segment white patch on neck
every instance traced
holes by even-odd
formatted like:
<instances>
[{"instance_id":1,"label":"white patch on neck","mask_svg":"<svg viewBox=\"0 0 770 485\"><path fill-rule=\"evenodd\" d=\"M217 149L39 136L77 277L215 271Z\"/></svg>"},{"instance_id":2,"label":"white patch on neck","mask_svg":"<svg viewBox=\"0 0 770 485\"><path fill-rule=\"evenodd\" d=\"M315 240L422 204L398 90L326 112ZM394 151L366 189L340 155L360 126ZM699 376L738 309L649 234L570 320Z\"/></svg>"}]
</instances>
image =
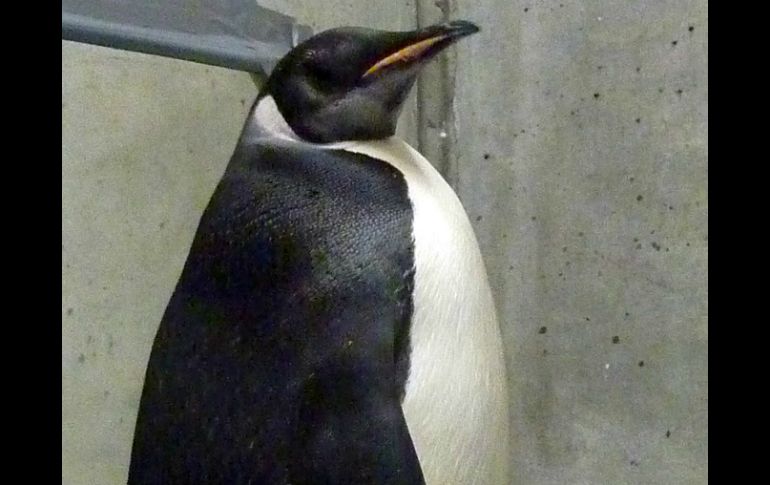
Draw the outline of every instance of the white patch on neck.
<instances>
[{"instance_id":1,"label":"white patch on neck","mask_svg":"<svg viewBox=\"0 0 770 485\"><path fill-rule=\"evenodd\" d=\"M502 484L508 482L508 404L506 375L499 327L484 264L471 224L456 194L428 161L408 144L395 137L384 140L312 144L303 140L293 132L281 115L271 97L264 97L255 109L252 119L254 130L261 136L310 145L320 149L340 149L373 157L389 163L404 175L412 205L415 270L414 311L410 334L410 371L402 408L428 485Z\"/></svg>"},{"instance_id":2,"label":"white patch on neck","mask_svg":"<svg viewBox=\"0 0 770 485\"><path fill-rule=\"evenodd\" d=\"M247 124L247 131L250 137L259 138L278 138L282 140L302 143L306 143L292 130L280 112L272 96L266 96L260 100L254 109L250 119Z\"/></svg>"}]
</instances>

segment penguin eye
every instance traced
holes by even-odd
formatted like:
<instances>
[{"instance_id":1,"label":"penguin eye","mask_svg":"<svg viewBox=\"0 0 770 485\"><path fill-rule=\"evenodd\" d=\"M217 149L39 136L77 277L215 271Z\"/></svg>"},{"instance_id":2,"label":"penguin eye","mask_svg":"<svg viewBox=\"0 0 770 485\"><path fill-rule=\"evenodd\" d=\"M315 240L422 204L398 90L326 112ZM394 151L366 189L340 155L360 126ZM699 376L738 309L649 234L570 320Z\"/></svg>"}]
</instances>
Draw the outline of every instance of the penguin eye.
<instances>
[{"instance_id":1,"label":"penguin eye","mask_svg":"<svg viewBox=\"0 0 770 485\"><path fill-rule=\"evenodd\" d=\"M316 64L310 67L309 72L311 78L314 84L325 90L333 90L338 84L336 75L329 66Z\"/></svg>"},{"instance_id":2,"label":"penguin eye","mask_svg":"<svg viewBox=\"0 0 770 485\"><path fill-rule=\"evenodd\" d=\"M327 57L323 51L312 49L304 52L302 64L305 72L305 76L312 84L322 88L328 88L332 86L334 82L334 76L325 59Z\"/></svg>"}]
</instances>

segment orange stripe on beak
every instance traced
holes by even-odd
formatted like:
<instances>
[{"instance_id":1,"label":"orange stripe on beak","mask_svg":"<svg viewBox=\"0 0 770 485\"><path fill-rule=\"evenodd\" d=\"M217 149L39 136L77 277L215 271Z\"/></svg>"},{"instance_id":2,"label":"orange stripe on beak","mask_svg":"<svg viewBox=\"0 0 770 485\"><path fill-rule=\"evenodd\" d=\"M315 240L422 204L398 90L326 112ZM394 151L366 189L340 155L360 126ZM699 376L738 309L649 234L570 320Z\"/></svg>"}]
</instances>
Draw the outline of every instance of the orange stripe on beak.
<instances>
[{"instance_id":1,"label":"orange stripe on beak","mask_svg":"<svg viewBox=\"0 0 770 485\"><path fill-rule=\"evenodd\" d=\"M407 62L419 57L429 48L436 43L448 37L447 33L434 37L428 38L405 47L379 61L370 68L363 74L362 79L389 65L399 62Z\"/></svg>"}]
</instances>

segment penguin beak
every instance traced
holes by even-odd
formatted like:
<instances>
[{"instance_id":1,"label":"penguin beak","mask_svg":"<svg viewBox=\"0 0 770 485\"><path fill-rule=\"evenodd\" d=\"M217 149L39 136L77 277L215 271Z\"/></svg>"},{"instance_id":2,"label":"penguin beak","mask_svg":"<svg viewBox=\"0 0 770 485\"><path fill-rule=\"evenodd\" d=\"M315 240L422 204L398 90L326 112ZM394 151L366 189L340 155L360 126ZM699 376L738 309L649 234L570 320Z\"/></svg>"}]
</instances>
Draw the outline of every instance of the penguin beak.
<instances>
[{"instance_id":1,"label":"penguin beak","mask_svg":"<svg viewBox=\"0 0 770 485\"><path fill-rule=\"evenodd\" d=\"M405 34L403 41L398 43L395 49L389 50L372 65L362 76L362 80L389 67L406 66L426 62L447 47L462 38L479 32L479 27L469 21L454 21L449 23L434 25Z\"/></svg>"}]
</instances>

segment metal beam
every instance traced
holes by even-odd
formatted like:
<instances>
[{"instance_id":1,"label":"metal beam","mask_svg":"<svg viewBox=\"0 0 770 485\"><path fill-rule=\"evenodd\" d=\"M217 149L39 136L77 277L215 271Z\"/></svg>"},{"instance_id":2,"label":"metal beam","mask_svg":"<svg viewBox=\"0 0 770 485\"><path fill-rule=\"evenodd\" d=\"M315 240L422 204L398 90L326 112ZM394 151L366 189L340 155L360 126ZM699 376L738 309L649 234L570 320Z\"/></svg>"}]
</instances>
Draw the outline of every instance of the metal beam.
<instances>
[{"instance_id":1,"label":"metal beam","mask_svg":"<svg viewBox=\"0 0 770 485\"><path fill-rule=\"evenodd\" d=\"M280 58L300 41L310 36L310 28L298 24L290 17L258 6L253 0L62 0L62 39L180 59L259 74L269 73Z\"/></svg>"}]
</instances>

